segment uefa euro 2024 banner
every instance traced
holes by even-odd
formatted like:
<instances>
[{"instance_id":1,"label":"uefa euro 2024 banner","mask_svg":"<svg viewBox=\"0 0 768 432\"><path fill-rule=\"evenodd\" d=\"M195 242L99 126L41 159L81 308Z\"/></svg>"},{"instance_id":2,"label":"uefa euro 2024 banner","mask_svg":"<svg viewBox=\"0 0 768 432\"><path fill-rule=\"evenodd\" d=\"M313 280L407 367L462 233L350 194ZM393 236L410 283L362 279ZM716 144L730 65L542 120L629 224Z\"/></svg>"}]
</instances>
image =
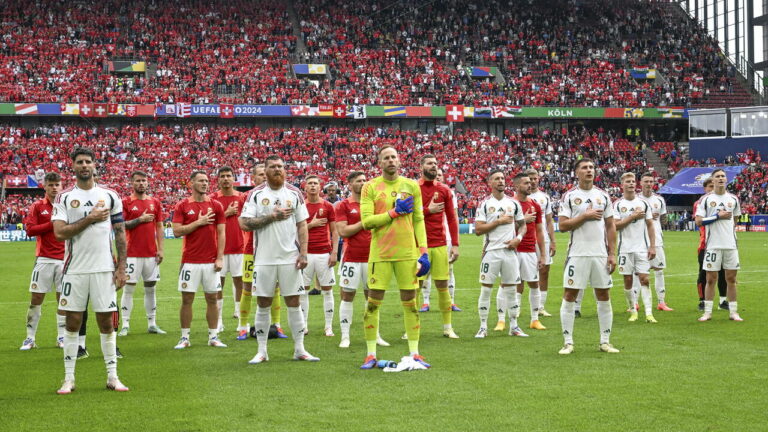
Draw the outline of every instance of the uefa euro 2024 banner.
<instances>
[{"instance_id":1,"label":"uefa euro 2024 banner","mask_svg":"<svg viewBox=\"0 0 768 432\"><path fill-rule=\"evenodd\" d=\"M660 194L678 195L697 194L703 194L703 183L711 174L714 169L719 168L724 169L729 183L734 180L737 175L742 172L745 166L724 166L722 167L699 167L685 168L678 173L659 190Z\"/></svg>"}]
</instances>

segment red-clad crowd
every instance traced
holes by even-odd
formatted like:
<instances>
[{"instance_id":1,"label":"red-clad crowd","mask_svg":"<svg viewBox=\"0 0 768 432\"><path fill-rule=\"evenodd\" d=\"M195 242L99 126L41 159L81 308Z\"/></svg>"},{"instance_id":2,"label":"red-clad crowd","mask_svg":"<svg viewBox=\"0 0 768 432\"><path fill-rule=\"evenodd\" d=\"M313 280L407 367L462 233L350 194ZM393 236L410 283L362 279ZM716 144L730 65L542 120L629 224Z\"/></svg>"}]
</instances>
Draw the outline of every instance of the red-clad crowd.
<instances>
[{"instance_id":1,"label":"red-clad crowd","mask_svg":"<svg viewBox=\"0 0 768 432\"><path fill-rule=\"evenodd\" d=\"M391 4L382 0L351 2L297 0L291 3L261 0L218 2L176 1L170 6L146 1L125 2L110 0L86 4L46 0L35 1L7 0L0 11L0 102L168 102L286 104L344 103L350 104L417 105L460 103L477 106L694 106L700 102L741 88L735 69L725 61L715 42L674 4L664 2L596 0L581 3L565 0L530 0L528 5L498 0L467 2L448 0ZM105 64L111 60L133 60L149 62L146 74L111 74ZM290 69L291 62L328 64L327 76L297 77ZM500 76L480 79L468 76L467 66L497 66ZM634 79L631 70L656 69L656 79Z\"/></svg>"},{"instance_id":2,"label":"red-clad crowd","mask_svg":"<svg viewBox=\"0 0 768 432\"><path fill-rule=\"evenodd\" d=\"M737 159L738 163L748 166L729 186L730 190L739 197L742 207L743 212L751 214L768 214L768 162L762 160L760 153L749 149L747 152L738 154Z\"/></svg>"}]
</instances>

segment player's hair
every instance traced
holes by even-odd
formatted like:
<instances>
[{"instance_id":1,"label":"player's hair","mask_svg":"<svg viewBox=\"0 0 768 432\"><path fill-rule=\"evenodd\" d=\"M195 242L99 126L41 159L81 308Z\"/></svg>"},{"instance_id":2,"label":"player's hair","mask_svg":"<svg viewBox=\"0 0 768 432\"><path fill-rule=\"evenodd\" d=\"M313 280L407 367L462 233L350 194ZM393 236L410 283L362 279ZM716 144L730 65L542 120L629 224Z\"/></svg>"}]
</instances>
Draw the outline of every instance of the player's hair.
<instances>
[{"instance_id":1,"label":"player's hair","mask_svg":"<svg viewBox=\"0 0 768 432\"><path fill-rule=\"evenodd\" d=\"M277 155L269 155L265 160L265 168L272 161L284 161L283 158Z\"/></svg>"},{"instance_id":2,"label":"player's hair","mask_svg":"<svg viewBox=\"0 0 768 432\"><path fill-rule=\"evenodd\" d=\"M529 176L528 174L524 172L519 172L521 173L516 174L513 179L514 182L518 182L518 181L523 179L524 178L528 178Z\"/></svg>"},{"instance_id":3,"label":"player's hair","mask_svg":"<svg viewBox=\"0 0 768 432\"><path fill-rule=\"evenodd\" d=\"M131 179L133 179L137 176L146 178L148 177L147 173L137 170L131 173Z\"/></svg>"},{"instance_id":4,"label":"player's hair","mask_svg":"<svg viewBox=\"0 0 768 432\"><path fill-rule=\"evenodd\" d=\"M500 174L504 175L504 171L500 169L494 169L490 171L486 177L486 181L489 181L493 175L497 173L502 173Z\"/></svg>"},{"instance_id":5,"label":"player's hair","mask_svg":"<svg viewBox=\"0 0 768 432\"><path fill-rule=\"evenodd\" d=\"M365 175L365 173L361 171L353 171L349 173L347 177L347 181L348 183L352 183L358 177L362 175Z\"/></svg>"},{"instance_id":6,"label":"player's hair","mask_svg":"<svg viewBox=\"0 0 768 432\"><path fill-rule=\"evenodd\" d=\"M204 174L206 173L202 170L195 170L191 173L190 178L190 180L194 180L195 179L197 175L202 174L206 175Z\"/></svg>"},{"instance_id":7,"label":"player's hair","mask_svg":"<svg viewBox=\"0 0 768 432\"><path fill-rule=\"evenodd\" d=\"M593 160L589 158L583 158L579 160L574 164L574 171L578 170L581 164L586 163L592 163L594 167L595 164Z\"/></svg>"},{"instance_id":8,"label":"player's hair","mask_svg":"<svg viewBox=\"0 0 768 432\"><path fill-rule=\"evenodd\" d=\"M703 182L702 186L705 188L714 182L713 181L713 180L710 175L710 177L707 177Z\"/></svg>"},{"instance_id":9,"label":"player's hair","mask_svg":"<svg viewBox=\"0 0 768 432\"><path fill-rule=\"evenodd\" d=\"M264 169L265 169L265 164L261 163L257 164L252 168L252 173L255 173L257 169L261 168Z\"/></svg>"},{"instance_id":10,"label":"player's hair","mask_svg":"<svg viewBox=\"0 0 768 432\"><path fill-rule=\"evenodd\" d=\"M317 179L319 184L320 182L320 178L316 175L312 174L305 177L304 181L306 182L312 179Z\"/></svg>"},{"instance_id":11,"label":"player's hair","mask_svg":"<svg viewBox=\"0 0 768 432\"><path fill-rule=\"evenodd\" d=\"M726 174L724 169L720 168L717 168L713 170L710 175L713 176L714 176L715 173L720 172L724 172L722 173Z\"/></svg>"},{"instance_id":12,"label":"player's hair","mask_svg":"<svg viewBox=\"0 0 768 432\"><path fill-rule=\"evenodd\" d=\"M644 178L648 177L655 178L653 174L654 173L648 172L644 172L641 176L641 181Z\"/></svg>"},{"instance_id":13,"label":"player's hair","mask_svg":"<svg viewBox=\"0 0 768 432\"><path fill-rule=\"evenodd\" d=\"M523 171L523 175L530 176L532 175L539 176L539 172L535 169L534 168L530 168Z\"/></svg>"},{"instance_id":14,"label":"player's hair","mask_svg":"<svg viewBox=\"0 0 768 432\"><path fill-rule=\"evenodd\" d=\"M227 172L229 172L233 174L234 176L234 171L232 167L226 165L221 167L217 170L217 177L219 177L222 173Z\"/></svg>"},{"instance_id":15,"label":"player's hair","mask_svg":"<svg viewBox=\"0 0 768 432\"><path fill-rule=\"evenodd\" d=\"M91 161L95 161L95 154L92 149L83 147L76 147L70 154L71 160L74 162L78 156L83 155L89 156L91 160Z\"/></svg>"},{"instance_id":16,"label":"player's hair","mask_svg":"<svg viewBox=\"0 0 768 432\"><path fill-rule=\"evenodd\" d=\"M61 177L59 173L55 172L49 172L44 176L44 181L47 183L52 183L59 182L61 181Z\"/></svg>"},{"instance_id":17,"label":"player's hair","mask_svg":"<svg viewBox=\"0 0 768 432\"><path fill-rule=\"evenodd\" d=\"M386 144L384 145L378 149L377 154L377 161L383 151L390 148L395 149L393 150L397 151L395 147L393 145L389 144Z\"/></svg>"},{"instance_id":18,"label":"player's hair","mask_svg":"<svg viewBox=\"0 0 768 432\"><path fill-rule=\"evenodd\" d=\"M622 182L627 178L631 177L634 178L636 177L634 173L630 172L626 172L621 175L620 180Z\"/></svg>"},{"instance_id":19,"label":"player's hair","mask_svg":"<svg viewBox=\"0 0 768 432\"><path fill-rule=\"evenodd\" d=\"M426 154L422 156L420 160L420 164L423 165L426 159L433 159L437 160L436 156L433 154Z\"/></svg>"}]
</instances>

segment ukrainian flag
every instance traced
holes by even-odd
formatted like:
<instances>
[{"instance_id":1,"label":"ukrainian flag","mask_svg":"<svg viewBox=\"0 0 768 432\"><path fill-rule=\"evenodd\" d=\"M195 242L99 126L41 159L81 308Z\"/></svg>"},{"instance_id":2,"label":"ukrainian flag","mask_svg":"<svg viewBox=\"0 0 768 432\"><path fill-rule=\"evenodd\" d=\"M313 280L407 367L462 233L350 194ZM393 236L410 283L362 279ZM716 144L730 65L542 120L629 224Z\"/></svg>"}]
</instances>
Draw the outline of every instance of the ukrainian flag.
<instances>
[{"instance_id":1,"label":"ukrainian flag","mask_svg":"<svg viewBox=\"0 0 768 432\"><path fill-rule=\"evenodd\" d=\"M400 116L405 117L406 115L406 110L405 106L384 106L384 116L387 117L391 117L395 116L400 117Z\"/></svg>"}]
</instances>

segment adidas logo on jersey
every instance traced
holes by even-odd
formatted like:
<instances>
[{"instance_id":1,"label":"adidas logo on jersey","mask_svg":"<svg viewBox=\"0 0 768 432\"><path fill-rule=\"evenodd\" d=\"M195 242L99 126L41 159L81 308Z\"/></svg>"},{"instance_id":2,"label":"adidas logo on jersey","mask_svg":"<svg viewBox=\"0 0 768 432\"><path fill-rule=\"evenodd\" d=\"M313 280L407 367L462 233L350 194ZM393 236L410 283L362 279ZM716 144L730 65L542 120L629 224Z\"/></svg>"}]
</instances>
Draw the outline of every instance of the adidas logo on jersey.
<instances>
[{"instance_id":1,"label":"adidas logo on jersey","mask_svg":"<svg viewBox=\"0 0 768 432\"><path fill-rule=\"evenodd\" d=\"M90 200L88 201L83 205L86 206L93 206L92 202Z\"/></svg>"},{"instance_id":2,"label":"adidas logo on jersey","mask_svg":"<svg viewBox=\"0 0 768 432\"><path fill-rule=\"evenodd\" d=\"M50 213L46 210L43 210L41 213L41 215L47 215Z\"/></svg>"},{"instance_id":3,"label":"adidas logo on jersey","mask_svg":"<svg viewBox=\"0 0 768 432\"><path fill-rule=\"evenodd\" d=\"M139 210L137 206L135 206L130 210L134 211L138 211Z\"/></svg>"},{"instance_id":4,"label":"adidas logo on jersey","mask_svg":"<svg viewBox=\"0 0 768 432\"><path fill-rule=\"evenodd\" d=\"M194 210L190 210L187 214L189 215L193 215L195 214Z\"/></svg>"},{"instance_id":5,"label":"adidas logo on jersey","mask_svg":"<svg viewBox=\"0 0 768 432\"><path fill-rule=\"evenodd\" d=\"M352 214L356 214L359 212L355 209L353 209L349 212Z\"/></svg>"}]
</instances>

